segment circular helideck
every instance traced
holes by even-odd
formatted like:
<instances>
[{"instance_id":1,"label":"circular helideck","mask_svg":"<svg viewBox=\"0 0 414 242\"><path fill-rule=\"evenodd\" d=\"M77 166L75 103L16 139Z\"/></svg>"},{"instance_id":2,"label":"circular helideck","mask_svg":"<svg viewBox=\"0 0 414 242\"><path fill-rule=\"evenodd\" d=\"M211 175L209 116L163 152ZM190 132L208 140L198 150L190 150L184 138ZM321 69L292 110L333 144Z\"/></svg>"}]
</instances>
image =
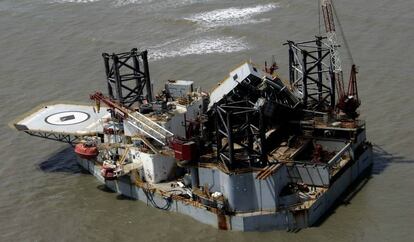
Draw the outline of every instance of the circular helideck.
<instances>
[{"instance_id":1,"label":"circular helideck","mask_svg":"<svg viewBox=\"0 0 414 242\"><path fill-rule=\"evenodd\" d=\"M88 113L80 111L63 111L65 112L61 112L50 115L49 116L45 118L45 122L52 125L72 125L81 123L86 121L91 117Z\"/></svg>"}]
</instances>

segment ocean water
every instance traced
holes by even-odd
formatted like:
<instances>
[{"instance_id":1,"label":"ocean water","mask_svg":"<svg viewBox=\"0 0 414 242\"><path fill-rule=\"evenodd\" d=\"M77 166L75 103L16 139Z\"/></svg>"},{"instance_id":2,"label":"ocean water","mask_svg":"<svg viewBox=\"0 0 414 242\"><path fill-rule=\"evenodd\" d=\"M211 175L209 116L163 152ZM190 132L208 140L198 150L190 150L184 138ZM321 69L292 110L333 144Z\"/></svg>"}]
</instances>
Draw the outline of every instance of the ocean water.
<instances>
[{"instance_id":1,"label":"ocean water","mask_svg":"<svg viewBox=\"0 0 414 242\"><path fill-rule=\"evenodd\" d=\"M355 61L359 68L359 88L362 104L360 111L367 122L368 136L374 145L375 155L373 174L363 187L359 188L348 202L340 205L320 225L294 233L279 231L249 233L220 231L182 215L157 210L106 191L94 178L81 170L74 161L74 155L68 145L31 137L13 130L7 125L21 114L42 103L56 100L88 102L88 94L96 90L105 90L105 77L101 53L126 51L135 47L149 50L151 76L156 88L160 88L166 79L192 79L205 90L209 90L233 68L245 60L262 64L274 55L280 67L281 74L287 78L287 48L281 45L287 40L306 40L318 33L318 1L295 0L291 1L247 0L45 0L0 0L0 117L1 121L0 132L0 241L270 241L410 241L414 240L414 158L414 101L412 94L414 87L414 28L414 3L410 0L396 0L336 1L335 5ZM343 52L344 63L349 63L350 57Z\"/></svg>"}]
</instances>

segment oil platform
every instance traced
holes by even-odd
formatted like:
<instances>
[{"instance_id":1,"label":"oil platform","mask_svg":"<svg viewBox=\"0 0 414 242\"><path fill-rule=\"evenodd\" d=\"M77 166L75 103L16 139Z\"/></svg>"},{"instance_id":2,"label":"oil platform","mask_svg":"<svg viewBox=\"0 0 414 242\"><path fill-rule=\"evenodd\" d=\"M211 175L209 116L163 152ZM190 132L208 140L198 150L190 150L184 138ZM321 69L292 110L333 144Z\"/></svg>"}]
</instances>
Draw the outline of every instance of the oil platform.
<instances>
[{"instance_id":1,"label":"oil platform","mask_svg":"<svg viewBox=\"0 0 414 242\"><path fill-rule=\"evenodd\" d=\"M338 198L372 163L372 147L366 139L365 122L359 119L357 109L360 104L357 88L355 65L352 65L347 91L345 87L334 22L334 10L330 0L321 0L321 7L325 24L326 34L304 42L287 41L289 64L289 81L282 81L277 72L278 66L274 63L260 67L250 62L244 63L235 69L208 94L195 86L192 80L168 80L160 93L154 96L149 69L147 51L132 50L124 53L103 55L106 74L107 94L96 92L89 96L94 105L53 104L34 111L28 116L15 123L15 128L30 135L69 143L73 145L79 164L112 190L131 198L142 201L156 208L185 214L201 222L226 230L251 231L281 229L298 229L312 226L327 212Z\"/></svg>"}]
</instances>

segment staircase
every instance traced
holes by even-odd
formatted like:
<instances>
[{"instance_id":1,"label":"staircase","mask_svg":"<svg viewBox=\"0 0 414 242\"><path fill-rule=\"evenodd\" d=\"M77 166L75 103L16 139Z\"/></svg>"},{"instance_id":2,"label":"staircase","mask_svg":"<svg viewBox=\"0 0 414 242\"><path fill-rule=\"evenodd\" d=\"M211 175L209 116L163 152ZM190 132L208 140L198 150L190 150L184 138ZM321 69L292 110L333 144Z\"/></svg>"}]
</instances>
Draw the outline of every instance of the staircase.
<instances>
[{"instance_id":1,"label":"staircase","mask_svg":"<svg viewBox=\"0 0 414 242\"><path fill-rule=\"evenodd\" d=\"M138 112L132 112L128 114L128 123L130 124L146 135L152 138L156 141L162 145L166 145L168 139L172 137L173 137L173 133L172 133L166 129L142 114Z\"/></svg>"}]
</instances>

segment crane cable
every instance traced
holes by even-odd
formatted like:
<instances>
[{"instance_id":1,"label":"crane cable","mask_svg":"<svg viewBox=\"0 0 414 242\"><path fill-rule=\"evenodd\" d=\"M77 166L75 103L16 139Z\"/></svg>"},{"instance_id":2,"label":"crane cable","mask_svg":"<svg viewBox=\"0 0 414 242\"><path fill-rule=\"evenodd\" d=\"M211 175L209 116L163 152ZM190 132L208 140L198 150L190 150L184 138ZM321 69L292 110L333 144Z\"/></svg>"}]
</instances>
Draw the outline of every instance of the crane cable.
<instances>
[{"instance_id":1,"label":"crane cable","mask_svg":"<svg viewBox=\"0 0 414 242\"><path fill-rule=\"evenodd\" d=\"M330 0L330 1L332 8L333 13L335 17L337 23L337 27L338 27L344 43L344 46L349 57L351 61L351 65L355 65L354 61L349 45L344 33L342 26L335 7L333 1L334 0ZM321 0L317 0L318 8L318 27L319 35L321 35L321 25L322 27L321 18Z\"/></svg>"},{"instance_id":2,"label":"crane cable","mask_svg":"<svg viewBox=\"0 0 414 242\"><path fill-rule=\"evenodd\" d=\"M333 0L331 0L331 2L333 13L336 19L338 28L339 28L340 32L341 35L344 43L344 46L346 50L347 54L349 57L351 61L351 65L355 65L351 51L349 47L348 42L345 36L340 20L337 13L336 9L334 5Z\"/></svg>"}]
</instances>

